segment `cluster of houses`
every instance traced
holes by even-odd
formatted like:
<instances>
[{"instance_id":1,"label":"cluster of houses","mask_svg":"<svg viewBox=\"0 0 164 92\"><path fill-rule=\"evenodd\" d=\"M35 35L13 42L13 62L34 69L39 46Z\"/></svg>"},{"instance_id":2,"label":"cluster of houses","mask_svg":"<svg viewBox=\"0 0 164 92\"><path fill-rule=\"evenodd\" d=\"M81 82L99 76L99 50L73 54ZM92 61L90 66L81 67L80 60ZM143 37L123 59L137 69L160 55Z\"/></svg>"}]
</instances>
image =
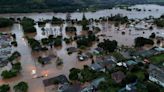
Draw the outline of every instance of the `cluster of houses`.
<instances>
[{"instance_id":1,"label":"cluster of houses","mask_svg":"<svg viewBox=\"0 0 164 92\"><path fill-rule=\"evenodd\" d=\"M163 68L164 64L164 63L161 65L156 65L150 64L152 63L147 60L144 60L144 63L150 63L148 71L149 75L149 80L156 83L157 84L163 87L164 87L164 66ZM140 51L136 53L132 54L135 56L139 56L144 58L148 58L155 55L164 54L164 48L160 47L155 47L149 50L141 51Z\"/></svg>"},{"instance_id":2,"label":"cluster of houses","mask_svg":"<svg viewBox=\"0 0 164 92\"><path fill-rule=\"evenodd\" d=\"M52 78L44 80L43 81L43 82L45 86L45 87L51 85L52 85L55 83L52 81L57 80L60 82L58 86L57 92L95 92L97 91L93 91L98 88L99 84L104 81L105 81L105 77L100 77L91 81L89 84L84 86L80 84L73 84L73 85L69 83L67 77L65 75L62 75ZM94 70L96 71L100 71L104 72L107 70L105 69L110 70L117 66L118 63L115 57L111 56L103 56L105 57L97 58L95 63L91 64L89 67ZM120 71L116 71L111 74L111 78L117 83L121 83L126 76L127 75L123 73L125 72ZM130 60L126 62L127 66L131 66L136 64L138 63L134 63L135 61ZM132 82L132 84L128 84L126 88L126 90L130 90L135 86ZM131 85L133 84L134 86ZM122 92L121 90L120 92Z\"/></svg>"},{"instance_id":3,"label":"cluster of houses","mask_svg":"<svg viewBox=\"0 0 164 92\"><path fill-rule=\"evenodd\" d=\"M100 77L91 81L90 83L84 86L85 85L77 84L70 84L66 76L65 75L62 75L49 79L44 80L43 82L45 86L53 85L55 80L57 79L59 82L57 92L96 92L95 89L97 89L100 83L104 81L105 83L105 77ZM139 62L140 61L132 60L128 60L124 62L118 62L116 58L112 56L104 56L96 59L96 61L89 66L92 69L99 72L100 71L105 72L106 70L110 70L115 68L117 66L123 66L129 69L134 66L138 64ZM154 82L164 87L164 68L160 68L154 65L150 64L148 71L149 75L149 80ZM122 83L122 81L126 78L126 74L124 72L120 71L116 71L116 72L111 73L111 79L115 81L117 83ZM136 88L136 85L138 85L137 81L134 82L129 84L126 84L126 86L120 89L118 92L135 92Z\"/></svg>"},{"instance_id":4,"label":"cluster of houses","mask_svg":"<svg viewBox=\"0 0 164 92\"><path fill-rule=\"evenodd\" d=\"M0 33L0 67L2 67L6 65L7 64L7 60L6 60L10 55L12 50L11 45L11 38L10 34L4 33Z\"/></svg>"},{"instance_id":5,"label":"cluster of houses","mask_svg":"<svg viewBox=\"0 0 164 92\"><path fill-rule=\"evenodd\" d=\"M149 57L160 54L164 53L164 48L160 47L155 47L153 48L148 50L144 50L133 53L131 53L131 56L135 56L138 57L138 56L146 58Z\"/></svg>"},{"instance_id":6,"label":"cluster of houses","mask_svg":"<svg viewBox=\"0 0 164 92\"><path fill-rule=\"evenodd\" d=\"M52 82L57 78L62 83L59 83L58 88L58 92L95 92L97 91L93 91L98 88L98 86L101 82L105 81L105 78L103 77L98 78L93 80L87 85L84 86L80 84L70 84L66 76L65 75L59 76L52 78L52 80L48 79L43 81L43 82L47 87L48 83L53 84L55 84L50 82ZM106 72L107 70L109 71L113 69L117 66L122 66L128 69L129 70L131 69L140 62L144 63L142 61L138 61L138 60L134 58L135 59L130 59L123 62L118 62L117 58L114 57L110 55L108 56L98 56L94 62L93 61L91 65L89 65L90 69L91 69L98 72ZM164 68L160 68L155 65L150 64L148 71L149 75L149 80L164 87ZM149 50L141 51L135 53L134 52L132 56L134 56L138 57L138 56L146 58L146 57L150 57L154 55L158 55L159 54L164 53L164 48L159 47L155 47ZM124 72L120 71L116 71L116 72L111 73L111 79L115 81L117 83L122 83L122 81L126 78L126 74ZM128 84L126 84L126 86L120 89L119 92L132 92L136 90L136 85L138 85L138 83L136 80L135 82ZM100 54L102 50L103 49L95 49L94 52L96 54ZM74 48L69 48L68 51L76 52L77 50ZM79 60L83 60L85 58L81 55L78 56Z\"/></svg>"},{"instance_id":7,"label":"cluster of houses","mask_svg":"<svg viewBox=\"0 0 164 92\"><path fill-rule=\"evenodd\" d=\"M88 86L84 87L80 84L76 83L78 84L70 84L66 76L65 75L61 75L48 79L43 80L43 83L45 87L47 87L53 85L54 85L54 81L58 81L57 85L58 84L57 92L93 92L94 88L97 88L100 83L100 82L105 81L105 78L104 77L100 78L98 78L92 81Z\"/></svg>"},{"instance_id":8,"label":"cluster of houses","mask_svg":"<svg viewBox=\"0 0 164 92\"><path fill-rule=\"evenodd\" d=\"M106 69L110 70L114 68L116 65L117 61L115 57L111 56L103 56L105 57L100 57L96 59L95 63L91 64L90 67L92 69L96 71L101 71L105 72Z\"/></svg>"}]
</instances>

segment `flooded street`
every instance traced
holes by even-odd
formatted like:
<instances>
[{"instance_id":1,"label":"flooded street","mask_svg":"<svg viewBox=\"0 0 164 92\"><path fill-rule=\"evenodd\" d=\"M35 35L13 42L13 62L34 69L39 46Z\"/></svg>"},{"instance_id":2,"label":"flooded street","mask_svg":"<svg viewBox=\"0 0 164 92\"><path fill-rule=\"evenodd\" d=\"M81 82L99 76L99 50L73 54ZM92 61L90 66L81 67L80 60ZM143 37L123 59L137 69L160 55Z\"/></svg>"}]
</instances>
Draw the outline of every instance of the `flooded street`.
<instances>
[{"instance_id":1,"label":"flooded street","mask_svg":"<svg viewBox=\"0 0 164 92\"><path fill-rule=\"evenodd\" d=\"M68 45L63 42L63 44L61 48L60 49L54 48L47 50L49 51L43 52L32 52L30 47L27 42L27 40L23 38L24 36L23 30L20 24L14 24L14 26L10 29L0 29L0 32L8 32L15 33L17 38L16 39L18 43L18 47L17 48L13 48L13 51L17 51L21 53L21 59L20 61L22 65L22 71L20 76L9 80L0 80L0 85L5 83L9 83L11 85L18 83L20 81L24 81L28 82L29 86L29 92L45 92L45 89L41 80L49 78L62 74L64 74L68 76L69 72L69 68L70 69L74 67L79 68L83 68L83 65L90 64L91 64L91 60L90 60L83 62L79 62L77 58L77 53L74 53L70 55L68 55L66 49L69 47L76 47L76 43L74 42ZM134 40L135 38L140 36L147 37L153 32L158 33L164 33L164 29L159 29L155 25L153 30L144 30L140 31L136 30L133 28L126 28L125 26L121 26L119 32L115 26L114 28L114 24L106 22L101 22L103 23L94 24L94 26L96 26L100 27L101 31L96 35L106 34L105 39L115 40L118 41L119 46L123 45L128 46L133 46L134 44ZM161 16L164 12L164 7L155 5L137 5L131 7L136 7L148 10L150 9L153 11L143 11L139 12L135 11L128 11L119 9L105 10L98 11L94 13L90 12L85 13L86 18L92 18L97 19L101 17L119 14L120 13L126 16L128 16L128 18L138 18L140 19L151 16L157 17ZM32 13L30 14L0 14L0 17L11 17L15 18L24 17L24 16L32 18L37 21L41 19L52 19L53 16L59 17L65 19L66 17L66 13L56 13L58 14L52 13ZM37 58L40 56L48 56L50 55L54 55L59 57L63 59L63 65L61 66L56 66L56 58L51 59L51 64L50 64L43 66L37 62ZM69 37L69 35L67 35L65 31L65 26L66 28L67 24L63 24L62 26L55 26L48 23L45 25L45 29L48 29L57 30L50 33L55 35L59 35L61 30L63 37ZM42 28L37 25L36 24L37 34L31 34L30 37L34 37L35 39L40 40L43 38L48 37L49 33L43 33ZM33 79L32 73L31 75L32 70L36 70L37 75L41 76L47 73L48 77ZM81 19L83 14L84 13L71 13L71 18L74 19ZM82 27L77 25L73 25L77 28L77 35L81 34ZM93 49L97 46L95 43L92 48L89 49ZM100 41L104 39L104 37L100 37ZM126 32L123 36L122 32ZM139 25L145 25L145 23L141 24ZM160 9L157 11L155 10ZM131 31L128 30L131 29Z\"/></svg>"}]
</instances>

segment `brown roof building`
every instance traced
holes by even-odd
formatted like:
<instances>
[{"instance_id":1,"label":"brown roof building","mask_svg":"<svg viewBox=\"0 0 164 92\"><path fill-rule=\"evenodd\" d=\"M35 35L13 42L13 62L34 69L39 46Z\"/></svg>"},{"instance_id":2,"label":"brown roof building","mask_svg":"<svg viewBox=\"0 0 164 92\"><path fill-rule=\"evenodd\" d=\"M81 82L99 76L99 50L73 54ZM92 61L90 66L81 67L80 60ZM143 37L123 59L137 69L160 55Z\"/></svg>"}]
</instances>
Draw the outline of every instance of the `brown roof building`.
<instances>
[{"instance_id":1,"label":"brown roof building","mask_svg":"<svg viewBox=\"0 0 164 92\"><path fill-rule=\"evenodd\" d=\"M113 80L117 83L121 83L124 78L127 77L125 75L122 71L119 71L112 73L111 76Z\"/></svg>"}]
</instances>

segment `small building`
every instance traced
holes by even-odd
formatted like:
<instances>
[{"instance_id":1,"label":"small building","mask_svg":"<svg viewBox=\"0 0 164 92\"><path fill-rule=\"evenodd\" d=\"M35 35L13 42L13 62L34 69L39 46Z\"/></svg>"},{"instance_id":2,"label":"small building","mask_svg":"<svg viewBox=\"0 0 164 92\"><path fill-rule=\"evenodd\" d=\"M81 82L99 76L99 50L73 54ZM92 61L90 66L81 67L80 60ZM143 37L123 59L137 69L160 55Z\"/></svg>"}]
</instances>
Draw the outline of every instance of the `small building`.
<instances>
[{"instance_id":1,"label":"small building","mask_svg":"<svg viewBox=\"0 0 164 92\"><path fill-rule=\"evenodd\" d=\"M38 61L42 64L49 64L51 60L51 58L49 57L42 57L38 58Z\"/></svg>"},{"instance_id":2,"label":"small building","mask_svg":"<svg viewBox=\"0 0 164 92\"><path fill-rule=\"evenodd\" d=\"M1 33L0 31L0 67L3 67L7 65L8 63L8 59L7 61L8 58L11 54L12 49L11 46L10 41L11 43L11 38L10 34L5 33Z\"/></svg>"},{"instance_id":3,"label":"small building","mask_svg":"<svg viewBox=\"0 0 164 92\"><path fill-rule=\"evenodd\" d=\"M105 81L105 78L104 77L100 77L100 78L95 79L90 83L91 84L83 88L80 92L97 92L94 90L96 90L101 82Z\"/></svg>"},{"instance_id":4,"label":"small building","mask_svg":"<svg viewBox=\"0 0 164 92\"><path fill-rule=\"evenodd\" d=\"M132 56L136 56L147 57L151 57L151 56L159 54L159 52L153 49L149 49L151 50L145 50L132 53L131 54Z\"/></svg>"},{"instance_id":5,"label":"small building","mask_svg":"<svg viewBox=\"0 0 164 92\"><path fill-rule=\"evenodd\" d=\"M60 82L58 83L60 84L65 84L69 83L69 82L66 76L64 75L61 75L51 78L43 80L43 83L45 87L47 87L55 84L53 83L56 81Z\"/></svg>"},{"instance_id":6,"label":"small building","mask_svg":"<svg viewBox=\"0 0 164 92\"><path fill-rule=\"evenodd\" d=\"M121 83L124 78L127 77L125 75L122 71L119 71L112 73L111 76L113 80L117 83Z\"/></svg>"},{"instance_id":7,"label":"small building","mask_svg":"<svg viewBox=\"0 0 164 92\"><path fill-rule=\"evenodd\" d=\"M113 69L116 65L117 61L116 60L113 56L107 56L103 58L102 61L101 63L100 61L100 65L109 70Z\"/></svg>"},{"instance_id":8,"label":"small building","mask_svg":"<svg viewBox=\"0 0 164 92\"><path fill-rule=\"evenodd\" d=\"M83 88L82 88L80 92L94 92L94 90L93 86L89 85L90 86L87 86Z\"/></svg>"},{"instance_id":9,"label":"small building","mask_svg":"<svg viewBox=\"0 0 164 92\"><path fill-rule=\"evenodd\" d=\"M148 69L149 73L149 80L158 84L158 85L162 85L160 86L164 87L164 69L163 69L151 64L149 67L149 71Z\"/></svg>"},{"instance_id":10,"label":"small building","mask_svg":"<svg viewBox=\"0 0 164 92\"><path fill-rule=\"evenodd\" d=\"M101 82L105 81L105 78L103 77L99 78L98 78L92 81L91 84L93 86L95 87L93 88L98 88L98 87Z\"/></svg>"},{"instance_id":11,"label":"small building","mask_svg":"<svg viewBox=\"0 0 164 92\"><path fill-rule=\"evenodd\" d=\"M98 55L102 53L104 50L101 48L95 48L93 52L94 53Z\"/></svg>"},{"instance_id":12,"label":"small building","mask_svg":"<svg viewBox=\"0 0 164 92\"><path fill-rule=\"evenodd\" d=\"M155 50L162 53L164 52L164 48L160 47L157 47L153 49Z\"/></svg>"},{"instance_id":13,"label":"small building","mask_svg":"<svg viewBox=\"0 0 164 92\"><path fill-rule=\"evenodd\" d=\"M126 84L126 86L120 89L118 92L137 92L137 86L136 88L137 82L133 82L135 83Z\"/></svg>"},{"instance_id":14,"label":"small building","mask_svg":"<svg viewBox=\"0 0 164 92\"><path fill-rule=\"evenodd\" d=\"M103 59L105 59L105 61L117 63L117 59L115 57L111 56L107 56Z\"/></svg>"},{"instance_id":15,"label":"small building","mask_svg":"<svg viewBox=\"0 0 164 92\"><path fill-rule=\"evenodd\" d=\"M133 60L129 60L125 62L121 62L117 63L117 66L122 66L127 68L131 68L136 65L138 64L138 62Z\"/></svg>"},{"instance_id":16,"label":"small building","mask_svg":"<svg viewBox=\"0 0 164 92\"><path fill-rule=\"evenodd\" d=\"M133 66L139 64L135 61L133 60L129 60L125 62L128 67Z\"/></svg>"},{"instance_id":17,"label":"small building","mask_svg":"<svg viewBox=\"0 0 164 92\"><path fill-rule=\"evenodd\" d=\"M93 63L95 64L91 64L90 67L91 69L97 71L101 71L105 72L105 68L98 63Z\"/></svg>"},{"instance_id":18,"label":"small building","mask_svg":"<svg viewBox=\"0 0 164 92\"><path fill-rule=\"evenodd\" d=\"M9 61L7 59L1 58L0 59L0 68L6 66L7 65Z\"/></svg>"},{"instance_id":19,"label":"small building","mask_svg":"<svg viewBox=\"0 0 164 92\"><path fill-rule=\"evenodd\" d=\"M104 61L100 63L100 65L107 69L108 70L109 70L113 69L116 65L114 62L110 61Z\"/></svg>"},{"instance_id":20,"label":"small building","mask_svg":"<svg viewBox=\"0 0 164 92\"><path fill-rule=\"evenodd\" d=\"M80 84L76 84L72 85L68 84L61 84L63 85L59 85L58 90L57 92L78 92L82 89L81 88Z\"/></svg>"}]
</instances>

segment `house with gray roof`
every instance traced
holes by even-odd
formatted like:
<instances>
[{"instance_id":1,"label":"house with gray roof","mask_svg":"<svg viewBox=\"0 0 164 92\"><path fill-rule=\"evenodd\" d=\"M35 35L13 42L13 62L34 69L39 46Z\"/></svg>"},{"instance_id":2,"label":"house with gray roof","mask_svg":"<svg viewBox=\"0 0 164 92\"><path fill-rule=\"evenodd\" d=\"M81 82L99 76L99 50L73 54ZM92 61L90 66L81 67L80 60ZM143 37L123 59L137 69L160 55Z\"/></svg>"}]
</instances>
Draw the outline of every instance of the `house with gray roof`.
<instances>
[{"instance_id":1,"label":"house with gray roof","mask_svg":"<svg viewBox=\"0 0 164 92\"><path fill-rule=\"evenodd\" d=\"M82 91L79 92L96 92L95 89L97 89L100 83L106 80L105 79L104 77L100 77L100 78L95 79L90 83L91 84L80 90Z\"/></svg>"},{"instance_id":2,"label":"house with gray roof","mask_svg":"<svg viewBox=\"0 0 164 92\"><path fill-rule=\"evenodd\" d=\"M90 67L91 69L97 71L101 71L105 72L105 68L98 63L93 63L95 64L91 64Z\"/></svg>"},{"instance_id":3,"label":"house with gray roof","mask_svg":"<svg viewBox=\"0 0 164 92\"><path fill-rule=\"evenodd\" d=\"M92 81L91 84L93 86L96 88L98 88L99 84L104 81L105 81L105 78L103 77L99 78L98 78Z\"/></svg>"},{"instance_id":4,"label":"house with gray roof","mask_svg":"<svg viewBox=\"0 0 164 92\"><path fill-rule=\"evenodd\" d=\"M163 69L151 64L149 67L149 71L148 69L149 75L149 80L158 84L158 85L162 85L160 86L164 87L164 69Z\"/></svg>"},{"instance_id":5,"label":"house with gray roof","mask_svg":"<svg viewBox=\"0 0 164 92\"><path fill-rule=\"evenodd\" d=\"M99 63L99 66L104 67L102 68L110 70L113 69L116 65L117 61L116 58L115 58L112 56L105 56L103 57L97 58L96 61L98 65Z\"/></svg>"},{"instance_id":6,"label":"house with gray roof","mask_svg":"<svg viewBox=\"0 0 164 92\"><path fill-rule=\"evenodd\" d=\"M76 84L72 85L68 84L62 84L60 85L59 86L57 92L80 92L81 88L80 84Z\"/></svg>"}]
</instances>

